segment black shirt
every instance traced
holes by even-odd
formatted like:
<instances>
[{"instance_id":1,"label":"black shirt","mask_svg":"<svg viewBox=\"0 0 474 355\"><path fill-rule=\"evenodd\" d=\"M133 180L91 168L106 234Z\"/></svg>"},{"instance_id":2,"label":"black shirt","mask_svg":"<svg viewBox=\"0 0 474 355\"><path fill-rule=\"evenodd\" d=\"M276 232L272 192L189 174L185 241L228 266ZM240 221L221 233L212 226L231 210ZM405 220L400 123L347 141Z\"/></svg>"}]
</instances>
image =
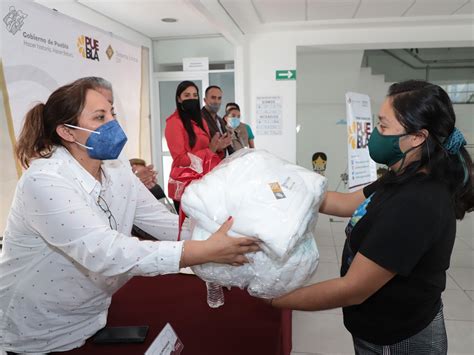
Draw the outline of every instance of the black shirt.
<instances>
[{"instance_id":1,"label":"black shirt","mask_svg":"<svg viewBox=\"0 0 474 355\"><path fill-rule=\"evenodd\" d=\"M446 271L449 267L450 259L455 237L456 225L453 202L447 187L442 183L434 181L425 175L419 174L404 184L382 191L377 181L363 189L367 198L355 212L346 229L346 238L341 269L341 276L345 275L357 251L384 268L396 273L396 276L360 305L343 308L345 326L354 336L378 345L390 345L415 335L429 324L434 318L441 306L441 294L446 284Z\"/></svg>"}]
</instances>

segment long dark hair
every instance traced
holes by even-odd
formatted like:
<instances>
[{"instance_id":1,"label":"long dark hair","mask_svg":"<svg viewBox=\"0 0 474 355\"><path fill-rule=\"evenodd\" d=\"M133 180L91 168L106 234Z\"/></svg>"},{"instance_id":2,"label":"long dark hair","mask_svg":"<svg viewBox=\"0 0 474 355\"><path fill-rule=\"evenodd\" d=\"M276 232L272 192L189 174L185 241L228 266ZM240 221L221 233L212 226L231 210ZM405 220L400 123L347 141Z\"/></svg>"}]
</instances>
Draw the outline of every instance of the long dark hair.
<instances>
[{"instance_id":1,"label":"long dark hair","mask_svg":"<svg viewBox=\"0 0 474 355\"><path fill-rule=\"evenodd\" d=\"M62 124L78 125L78 118L83 110L86 99L86 94L88 90L94 90L93 84L80 79L70 84L65 85L55 90L49 97L46 103L39 103L27 112L15 149L15 153L21 164L25 168L29 167L32 160L39 157L50 158L55 146L62 145L62 141L56 131L56 127Z\"/></svg>"},{"instance_id":2,"label":"long dark hair","mask_svg":"<svg viewBox=\"0 0 474 355\"><path fill-rule=\"evenodd\" d=\"M189 87L192 86L196 88L199 101L199 89L195 83L190 81L182 81L178 86L176 92L175 100L177 109L180 117L182 121L189 138L189 144L192 149L196 143L196 134L194 131L193 126L191 121L194 121L203 131L204 129L201 113L197 115L193 115L188 112L183 110L181 103L179 103L178 99L182 93Z\"/></svg>"},{"instance_id":3,"label":"long dark hair","mask_svg":"<svg viewBox=\"0 0 474 355\"><path fill-rule=\"evenodd\" d=\"M453 196L456 218L462 219L466 211L474 206L473 171L472 159L463 145L457 154L450 154L443 144L454 130L456 118L450 98L441 87L424 81L410 80L390 85L387 97L391 100L391 104L397 119L409 134L420 132L424 128L429 134L422 146L420 159L409 164L398 175L393 171L384 175L381 181L382 188L389 188L394 185L402 184L410 179L422 169L426 169L429 177L447 185Z\"/></svg>"}]
</instances>

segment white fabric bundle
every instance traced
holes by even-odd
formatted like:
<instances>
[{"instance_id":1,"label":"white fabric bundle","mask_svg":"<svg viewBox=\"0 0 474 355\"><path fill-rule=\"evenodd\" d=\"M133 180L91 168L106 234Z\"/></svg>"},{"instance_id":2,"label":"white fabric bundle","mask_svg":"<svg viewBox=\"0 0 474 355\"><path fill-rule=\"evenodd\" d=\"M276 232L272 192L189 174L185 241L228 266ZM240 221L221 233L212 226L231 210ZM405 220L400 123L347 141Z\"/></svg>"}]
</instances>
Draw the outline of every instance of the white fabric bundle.
<instances>
[{"instance_id":1,"label":"white fabric bundle","mask_svg":"<svg viewBox=\"0 0 474 355\"><path fill-rule=\"evenodd\" d=\"M193 221L193 239L205 240L221 226L229 216L233 216L234 222L229 235L234 236L240 235L255 236L262 241L262 251L249 254L250 264L238 267L211 263L193 267L194 272L204 280L227 286L247 287L250 294L260 297L276 297L302 286L311 276L316 269L319 256L313 233L317 218L317 211L326 191L327 179L318 174L280 159L263 150L243 149L233 154L201 179L190 184L186 189L181 201L183 210Z\"/></svg>"}]
</instances>

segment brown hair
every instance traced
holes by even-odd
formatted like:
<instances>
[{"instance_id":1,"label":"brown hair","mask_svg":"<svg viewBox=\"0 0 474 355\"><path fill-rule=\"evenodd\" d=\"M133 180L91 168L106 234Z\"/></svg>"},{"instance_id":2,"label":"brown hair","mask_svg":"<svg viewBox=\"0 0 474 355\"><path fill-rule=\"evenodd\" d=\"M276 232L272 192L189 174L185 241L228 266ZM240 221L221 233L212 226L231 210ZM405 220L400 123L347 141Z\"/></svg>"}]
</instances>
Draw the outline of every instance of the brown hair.
<instances>
[{"instance_id":1,"label":"brown hair","mask_svg":"<svg viewBox=\"0 0 474 355\"><path fill-rule=\"evenodd\" d=\"M63 86L55 90L49 97L45 104L39 103L29 110L25 117L24 123L16 145L15 153L21 164L25 168L29 167L32 160L36 158L49 158L51 155L55 146L62 145L62 140L56 132L56 127L62 124L66 124L77 125L79 116L83 109L85 102L87 91L95 88L89 82L79 79L72 83Z\"/></svg>"},{"instance_id":2,"label":"brown hair","mask_svg":"<svg viewBox=\"0 0 474 355\"><path fill-rule=\"evenodd\" d=\"M131 165L139 165L146 166L146 164L145 160L138 158L133 158L129 160L129 161Z\"/></svg>"}]
</instances>

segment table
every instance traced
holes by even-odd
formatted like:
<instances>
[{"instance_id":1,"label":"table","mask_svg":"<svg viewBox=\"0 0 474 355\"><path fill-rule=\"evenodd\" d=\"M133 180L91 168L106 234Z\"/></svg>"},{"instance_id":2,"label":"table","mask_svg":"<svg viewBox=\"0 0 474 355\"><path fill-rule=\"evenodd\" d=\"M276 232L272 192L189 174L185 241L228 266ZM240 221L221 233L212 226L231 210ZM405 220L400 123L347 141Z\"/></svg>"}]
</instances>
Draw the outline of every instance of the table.
<instances>
[{"instance_id":1,"label":"table","mask_svg":"<svg viewBox=\"0 0 474 355\"><path fill-rule=\"evenodd\" d=\"M291 351L291 311L274 309L259 299L252 297L245 291L235 288L224 290L225 298L225 305L216 309L209 308L206 301L206 287L204 282L194 275L177 274L152 277L134 277L113 296L109 312L107 326L149 325L149 329L145 342L140 344L93 344L90 338L83 347L61 354L76 355L92 355L96 354L107 355L128 355L143 354L166 324L170 323L185 346L182 355L289 355Z\"/></svg>"}]
</instances>

